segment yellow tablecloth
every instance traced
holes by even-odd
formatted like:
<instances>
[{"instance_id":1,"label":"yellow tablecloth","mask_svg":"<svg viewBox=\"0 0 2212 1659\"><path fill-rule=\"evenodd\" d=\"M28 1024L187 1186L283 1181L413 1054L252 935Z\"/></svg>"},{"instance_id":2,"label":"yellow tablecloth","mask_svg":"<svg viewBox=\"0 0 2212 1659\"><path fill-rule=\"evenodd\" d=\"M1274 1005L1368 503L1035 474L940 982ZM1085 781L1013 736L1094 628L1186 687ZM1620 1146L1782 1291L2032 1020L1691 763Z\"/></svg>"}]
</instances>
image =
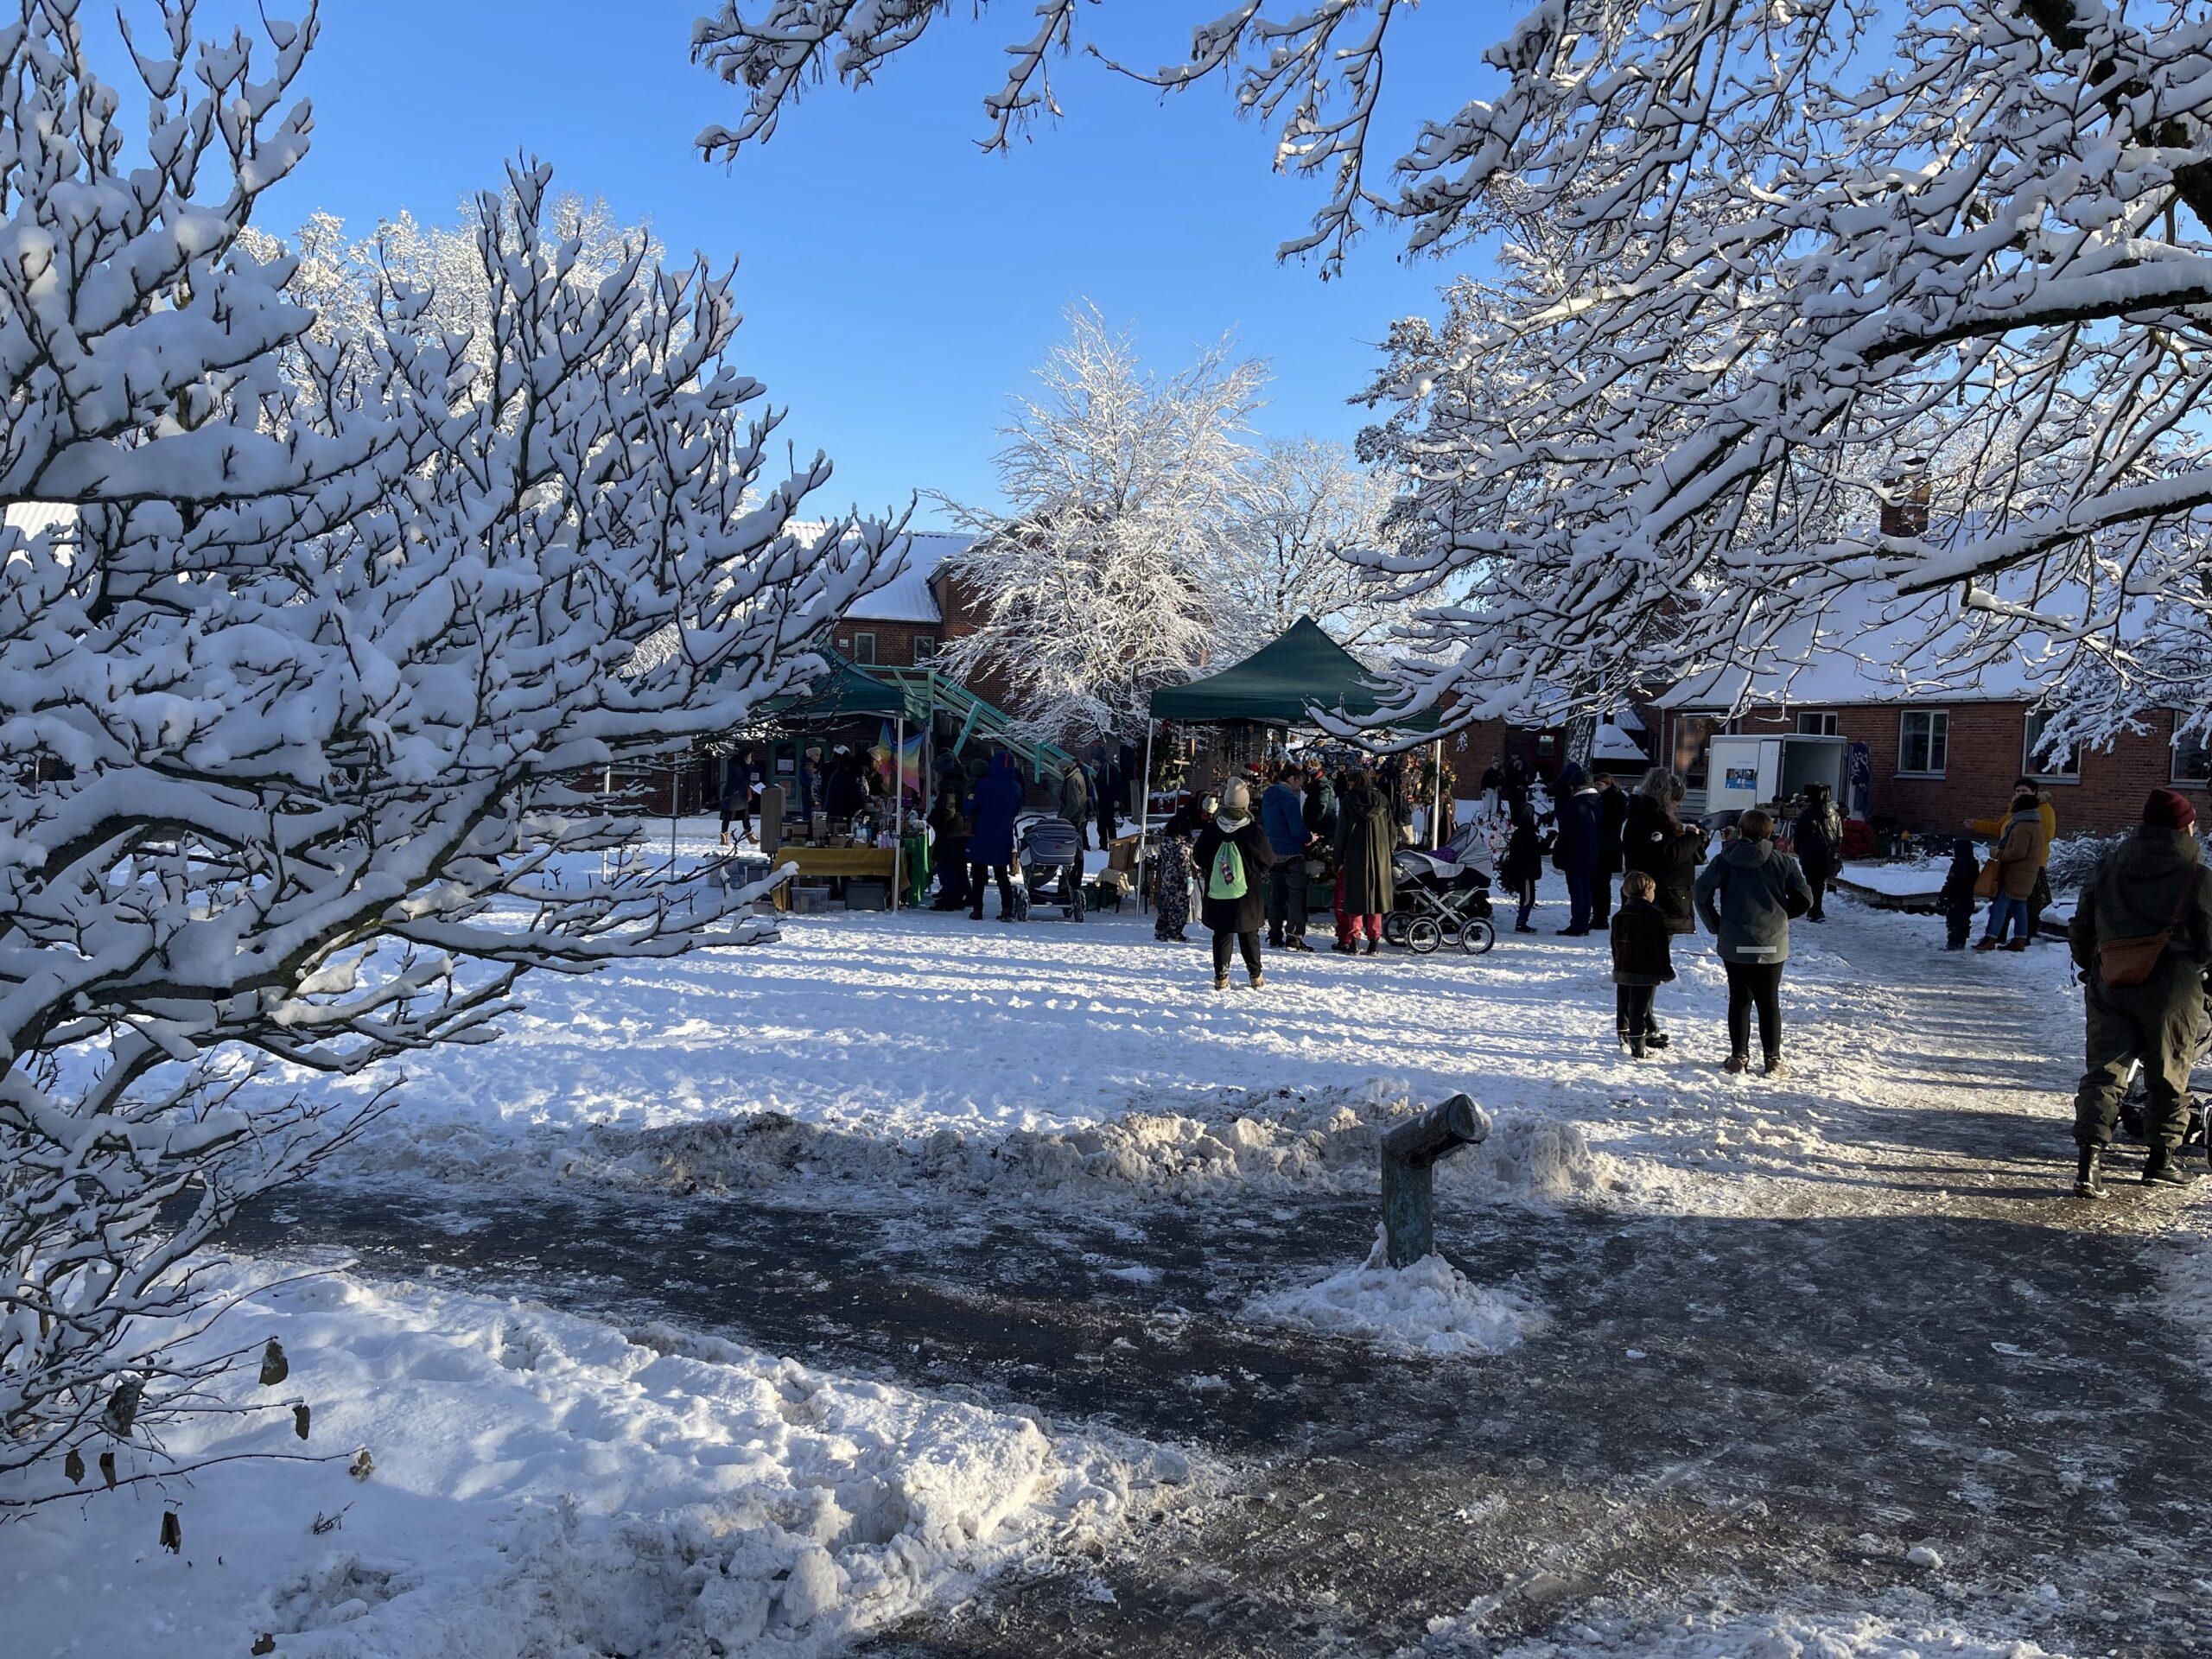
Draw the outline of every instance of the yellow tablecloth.
<instances>
[{"instance_id":1,"label":"yellow tablecloth","mask_svg":"<svg viewBox=\"0 0 2212 1659\"><path fill-rule=\"evenodd\" d=\"M854 846L831 847L785 846L767 855L772 869L789 864L798 866L800 879L856 878L883 880L896 890L899 875L899 855L894 850ZM788 907L788 886L779 886L774 898L779 908Z\"/></svg>"}]
</instances>

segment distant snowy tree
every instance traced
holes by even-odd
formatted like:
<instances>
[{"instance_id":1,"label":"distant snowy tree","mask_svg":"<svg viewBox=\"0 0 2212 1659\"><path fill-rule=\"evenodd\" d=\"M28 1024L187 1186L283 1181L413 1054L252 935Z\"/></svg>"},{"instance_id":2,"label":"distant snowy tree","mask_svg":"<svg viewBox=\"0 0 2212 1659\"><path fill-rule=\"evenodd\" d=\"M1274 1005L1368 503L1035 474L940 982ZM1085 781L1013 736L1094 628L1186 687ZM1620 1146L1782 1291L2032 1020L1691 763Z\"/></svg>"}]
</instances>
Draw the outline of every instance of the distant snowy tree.
<instances>
[{"instance_id":1,"label":"distant snowy tree","mask_svg":"<svg viewBox=\"0 0 2212 1659\"><path fill-rule=\"evenodd\" d=\"M883 524L802 542L788 520L828 470L819 459L757 492L777 419L727 360L737 321L727 276L651 267L637 246L613 270L579 281L575 245L546 234L546 169L523 165L480 204L471 304L485 321L481 358L435 327L426 296L394 281L355 333L304 346L305 385L278 370L311 319L283 295L290 262L264 267L239 245L250 213L307 149L308 105L284 107L316 28L265 21L266 41L194 39L188 0L165 4L157 41L131 48L150 116L134 140L116 118L124 99L87 66L73 4L42 0L0 34L0 1471L42 1460L49 1491L82 1477L84 1452L115 1453L122 1481L159 1474L163 1421L216 1407L209 1364L179 1361L175 1344L212 1317L194 1256L246 1200L308 1170L378 1110L377 1062L493 1035L523 975L750 939L745 895L601 874L584 853L627 838L579 773L665 754L732 727L816 667L805 639L874 580L897 533Z\"/></svg>"},{"instance_id":2,"label":"distant snowy tree","mask_svg":"<svg viewBox=\"0 0 2212 1659\"><path fill-rule=\"evenodd\" d=\"M2161 702L2212 723L2212 442L2205 422L2212 342L2212 17L2196 0L2125 9L2097 0L1912 0L1888 10L1842 1L1541 0L1495 49L1458 112L1423 124L1384 185L1366 162L1387 38L1418 10L1390 0L1276 7L1253 0L1194 29L1188 60L1154 78L1170 87L1230 72L1239 103L1277 123L1279 164L1325 176L1329 200L1294 251L1338 255L1363 219L1397 220L1417 251L1496 250L1497 276L1455 288L1444 323L1402 327L1378 394L1400 404L1384 442L1422 484L1410 553L1376 562L1425 598L1427 653L1408 661L1403 702L1420 708L1455 695L1457 718L1605 708L1637 683L1802 652L1820 629L1848 633L1870 594L1921 595L1929 651L1955 666L2039 650L2074 695L2053 741L2101 735ZM781 108L823 74L863 83L949 7L832 0L731 0L695 29L695 54L750 97L742 122L701 135L710 156L771 135ZM1074 0L1044 0L985 110L994 143L1053 101L1045 65L1074 35Z\"/></svg>"},{"instance_id":3,"label":"distant snowy tree","mask_svg":"<svg viewBox=\"0 0 2212 1659\"><path fill-rule=\"evenodd\" d=\"M1230 558L1246 428L1266 379L1262 365L1233 360L1226 340L1166 380L1144 371L1132 340L1111 332L1094 308L1080 305L1068 313L1070 334L1038 372L1043 395L1021 401L995 463L1008 514L946 504L981 538L956 567L982 613L980 629L947 646L942 661L956 675L991 676L1009 685L1016 710L1047 741L1069 741L1141 728L1149 692L1206 663L1217 640L1215 575Z\"/></svg>"},{"instance_id":4,"label":"distant snowy tree","mask_svg":"<svg viewBox=\"0 0 2212 1659\"><path fill-rule=\"evenodd\" d=\"M480 204L464 200L455 223L425 226L404 209L361 238L348 238L344 220L324 211L313 213L286 240L249 224L240 231L239 250L266 266L289 257L293 268L285 295L315 316L304 340L324 345L375 327L380 292L396 283L423 296L415 331L467 335L469 361L480 367L489 365L492 351L490 299L482 275ZM666 250L645 226L624 226L605 200L570 192L550 197L543 210L549 240L575 243L570 279L594 283L621 270L639 249L648 269L666 264Z\"/></svg>"},{"instance_id":5,"label":"distant snowy tree","mask_svg":"<svg viewBox=\"0 0 2212 1659\"><path fill-rule=\"evenodd\" d=\"M1349 555L1381 550L1396 489L1389 474L1360 465L1344 446L1306 438L1271 441L1241 467L1227 556L1210 577L1220 649L1230 657L1247 656L1307 615L1354 652L1380 645L1399 613L1382 580Z\"/></svg>"}]
</instances>

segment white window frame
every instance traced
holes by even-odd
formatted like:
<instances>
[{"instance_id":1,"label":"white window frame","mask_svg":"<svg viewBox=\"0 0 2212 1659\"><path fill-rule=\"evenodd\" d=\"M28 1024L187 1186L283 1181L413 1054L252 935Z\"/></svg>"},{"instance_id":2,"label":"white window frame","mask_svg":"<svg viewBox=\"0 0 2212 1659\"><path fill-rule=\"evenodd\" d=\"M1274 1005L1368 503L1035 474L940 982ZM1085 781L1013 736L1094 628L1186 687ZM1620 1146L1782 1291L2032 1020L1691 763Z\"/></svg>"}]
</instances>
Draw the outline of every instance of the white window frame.
<instances>
[{"instance_id":1,"label":"white window frame","mask_svg":"<svg viewBox=\"0 0 2212 1659\"><path fill-rule=\"evenodd\" d=\"M2181 753L2177 731L2183 718L2180 711L2170 711L2169 743L2169 783L2175 787L2202 790L2212 787L2212 736L2196 741L2196 750L2207 758L2208 772L2204 776L2190 777L2180 772L2178 764Z\"/></svg>"},{"instance_id":2,"label":"white window frame","mask_svg":"<svg viewBox=\"0 0 2212 1659\"><path fill-rule=\"evenodd\" d=\"M918 665L934 659L938 653L938 641L936 636L924 633L914 636L912 645L912 657L914 664Z\"/></svg>"},{"instance_id":3,"label":"white window frame","mask_svg":"<svg viewBox=\"0 0 2212 1659\"><path fill-rule=\"evenodd\" d=\"M1910 709L1901 710L1897 758L1897 776L1910 778L1942 779L1948 772L1949 709ZM1911 768L1906 764L1908 753L1907 723L1916 716L1929 721L1926 759L1931 763L1924 768ZM1942 738L1941 764L1936 764L1935 721L1941 717Z\"/></svg>"},{"instance_id":4,"label":"white window frame","mask_svg":"<svg viewBox=\"0 0 2212 1659\"><path fill-rule=\"evenodd\" d=\"M1833 710L1821 711L1799 711L1796 717L1796 735L1840 736L1840 713ZM1808 720L1817 722L1817 729L1808 730L1806 723Z\"/></svg>"},{"instance_id":5,"label":"white window frame","mask_svg":"<svg viewBox=\"0 0 2212 1659\"><path fill-rule=\"evenodd\" d=\"M2081 778L2082 746L2077 742L2072 748L2073 770L2069 771L2046 770L2036 754L2038 720L2047 722L2050 716L2049 712L2031 709L2024 717L2023 774L2039 783L2079 785Z\"/></svg>"}]
</instances>

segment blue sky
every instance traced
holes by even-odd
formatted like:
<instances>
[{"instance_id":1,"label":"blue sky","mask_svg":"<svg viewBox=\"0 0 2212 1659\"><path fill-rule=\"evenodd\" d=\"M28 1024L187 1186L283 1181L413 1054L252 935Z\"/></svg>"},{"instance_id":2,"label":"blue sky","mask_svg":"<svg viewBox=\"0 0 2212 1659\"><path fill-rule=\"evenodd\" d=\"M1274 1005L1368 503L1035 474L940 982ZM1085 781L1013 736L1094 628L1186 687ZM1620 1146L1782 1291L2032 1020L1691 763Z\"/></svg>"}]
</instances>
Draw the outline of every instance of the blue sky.
<instances>
[{"instance_id":1,"label":"blue sky","mask_svg":"<svg viewBox=\"0 0 2212 1659\"><path fill-rule=\"evenodd\" d=\"M321 41L305 73L317 117L313 150L299 174L267 203L264 227L282 232L320 207L364 230L401 209L448 220L461 194L499 181L503 159L526 148L555 164L558 187L604 196L625 219L647 219L675 253L740 254L739 294L747 318L736 357L791 411L784 436L830 452L838 468L824 507L900 504L916 488L995 502L989 458L1013 392L1058 334L1064 308L1087 296L1165 369L1230 328L1276 372L1262 430L1351 438L1364 416L1343 400L1363 384L1391 318L1431 308L1447 264L1403 262L1387 232L1363 239L1342 276L1324 283L1313 265L1278 265L1274 246L1304 227L1315 192L1269 172L1269 132L1236 118L1219 86L1168 100L1084 60L1062 66L1064 120L1003 156L979 154L980 98L1027 7L1000 6L976 25L959 5L922 46L859 94L824 87L787 117L776 140L727 169L698 161L690 143L703 126L738 116L738 94L689 62L689 23L706 0L326 0ZM1455 111L1482 73L1476 54L1509 27L1510 8L1459 0L1410 16L1391 66L1383 161L1397 155L1417 116ZM1145 63L1181 55L1190 18L1217 10L1216 0L1125 2L1098 10L1110 47ZM942 522L926 501L917 522Z\"/></svg>"}]
</instances>

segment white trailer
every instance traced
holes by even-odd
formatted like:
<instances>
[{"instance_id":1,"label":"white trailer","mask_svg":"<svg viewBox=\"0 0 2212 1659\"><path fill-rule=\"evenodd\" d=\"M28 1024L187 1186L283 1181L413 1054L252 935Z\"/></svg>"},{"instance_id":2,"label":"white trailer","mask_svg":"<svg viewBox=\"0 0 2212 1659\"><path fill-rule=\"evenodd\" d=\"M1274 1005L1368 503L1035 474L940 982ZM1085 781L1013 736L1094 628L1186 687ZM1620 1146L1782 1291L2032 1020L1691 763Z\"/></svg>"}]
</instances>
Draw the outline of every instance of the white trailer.
<instances>
[{"instance_id":1,"label":"white trailer","mask_svg":"<svg viewBox=\"0 0 2212 1659\"><path fill-rule=\"evenodd\" d=\"M1810 783L1826 783L1840 804L1846 799L1845 779L1848 741L1842 736L1715 734L1708 740L1707 785L1701 804L1685 800L1685 809L1700 816L1777 805L1801 795Z\"/></svg>"}]
</instances>

